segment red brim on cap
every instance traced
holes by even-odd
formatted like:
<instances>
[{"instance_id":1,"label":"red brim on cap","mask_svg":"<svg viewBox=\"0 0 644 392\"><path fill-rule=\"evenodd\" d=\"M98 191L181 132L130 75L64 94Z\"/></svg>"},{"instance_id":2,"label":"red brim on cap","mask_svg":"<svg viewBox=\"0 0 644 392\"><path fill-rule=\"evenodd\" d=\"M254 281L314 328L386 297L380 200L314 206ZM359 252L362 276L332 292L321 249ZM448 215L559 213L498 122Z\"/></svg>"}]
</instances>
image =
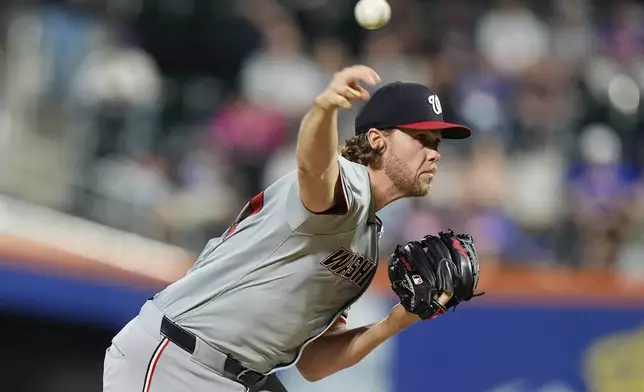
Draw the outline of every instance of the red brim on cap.
<instances>
[{"instance_id":1,"label":"red brim on cap","mask_svg":"<svg viewBox=\"0 0 644 392\"><path fill-rule=\"evenodd\" d=\"M415 130L428 130L433 131L437 130L442 131L442 137L446 139L464 139L470 137L472 133L471 128L456 124L437 121L427 121L425 122L421 122L409 124L402 124L397 126L400 128Z\"/></svg>"}]
</instances>

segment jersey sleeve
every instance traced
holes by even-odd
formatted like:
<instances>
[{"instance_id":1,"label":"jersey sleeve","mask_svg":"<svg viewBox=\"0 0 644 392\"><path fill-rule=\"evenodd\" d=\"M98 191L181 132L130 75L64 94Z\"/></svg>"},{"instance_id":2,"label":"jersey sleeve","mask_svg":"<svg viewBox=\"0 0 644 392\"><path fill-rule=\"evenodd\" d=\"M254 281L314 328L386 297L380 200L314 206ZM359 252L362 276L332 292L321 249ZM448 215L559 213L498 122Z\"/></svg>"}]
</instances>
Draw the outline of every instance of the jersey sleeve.
<instances>
[{"instance_id":1,"label":"jersey sleeve","mask_svg":"<svg viewBox=\"0 0 644 392\"><path fill-rule=\"evenodd\" d=\"M367 217L372 202L370 181L367 168L362 165L351 162L338 155L339 169L339 175L338 184L341 189L337 189L336 198L339 203L328 211L321 213L315 213L308 210L302 203L297 180L296 178L288 196L286 212L289 223L292 229L297 232L309 234L334 234L353 230L363 220Z\"/></svg>"}]
</instances>

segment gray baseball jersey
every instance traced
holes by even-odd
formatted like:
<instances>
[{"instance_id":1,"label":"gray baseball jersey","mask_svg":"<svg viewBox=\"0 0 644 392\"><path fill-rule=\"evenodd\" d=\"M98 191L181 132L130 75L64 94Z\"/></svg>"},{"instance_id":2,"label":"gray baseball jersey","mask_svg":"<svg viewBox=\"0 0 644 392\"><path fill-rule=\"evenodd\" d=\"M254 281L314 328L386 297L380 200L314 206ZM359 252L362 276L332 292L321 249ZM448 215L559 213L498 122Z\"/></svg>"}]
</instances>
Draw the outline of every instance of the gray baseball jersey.
<instances>
[{"instance_id":1,"label":"gray baseball jersey","mask_svg":"<svg viewBox=\"0 0 644 392\"><path fill-rule=\"evenodd\" d=\"M187 275L156 295L153 301L175 322L213 346L232 356L246 366L261 373L271 373L295 364L303 347L327 330L368 288L376 272L378 257L378 242L382 228L380 220L376 217L368 170L365 166L338 157L346 209L335 213L315 214L308 211L301 202L296 171L287 174L250 201L224 236L210 240Z\"/></svg>"}]
</instances>

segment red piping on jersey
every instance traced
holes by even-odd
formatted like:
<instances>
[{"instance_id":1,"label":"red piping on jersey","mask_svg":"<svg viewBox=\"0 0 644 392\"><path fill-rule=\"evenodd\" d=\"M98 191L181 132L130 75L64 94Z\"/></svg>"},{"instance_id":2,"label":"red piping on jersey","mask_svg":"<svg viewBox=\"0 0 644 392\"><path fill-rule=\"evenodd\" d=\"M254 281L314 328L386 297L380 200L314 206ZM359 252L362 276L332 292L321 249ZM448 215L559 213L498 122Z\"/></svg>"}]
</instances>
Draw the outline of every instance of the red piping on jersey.
<instances>
[{"instance_id":1,"label":"red piping on jersey","mask_svg":"<svg viewBox=\"0 0 644 392\"><path fill-rule=\"evenodd\" d=\"M236 229L241 222L245 219L260 212L264 205L264 192L261 192L252 198L248 204L245 210L241 213L239 217L233 225L226 231L225 238L229 237Z\"/></svg>"},{"instance_id":2,"label":"red piping on jersey","mask_svg":"<svg viewBox=\"0 0 644 392\"><path fill-rule=\"evenodd\" d=\"M256 214L262 209L264 202L264 192L261 192L251 199L250 203L249 204L250 208L250 212L249 216L255 215Z\"/></svg>"},{"instance_id":3,"label":"red piping on jersey","mask_svg":"<svg viewBox=\"0 0 644 392\"><path fill-rule=\"evenodd\" d=\"M236 229L237 228L237 224L233 224L227 231L225 237L227 237L231 235Z\"/></svg>"}]
</instances>

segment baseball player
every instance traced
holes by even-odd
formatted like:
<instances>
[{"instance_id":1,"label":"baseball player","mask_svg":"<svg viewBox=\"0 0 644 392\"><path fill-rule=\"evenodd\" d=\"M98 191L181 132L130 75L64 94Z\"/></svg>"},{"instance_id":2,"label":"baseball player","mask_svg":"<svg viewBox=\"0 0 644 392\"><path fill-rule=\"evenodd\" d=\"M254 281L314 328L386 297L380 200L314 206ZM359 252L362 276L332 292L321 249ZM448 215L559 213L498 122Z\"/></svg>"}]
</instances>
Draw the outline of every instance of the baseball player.
<instances>
[{"instance_id":1,"label":"baseball player","mask_svg":"<svg viewBox=\"0 0 644 392\"><path fill-rule=\"evenodd\" d=\"M378 245L383 226L375 213L397 199L427 195L440 158L438 146L442 139L461 139L471 135L470 128L443 122L440 98L423 85L407 83L392 83L383 86L371 96L362 86L380 84L379 75L368 66L353 66L336 73L327 88L319 95L301 123L297 147L297 169L278 180L250 201L222 237L210 240L188 273L146 302L138 315L115 336L106 352L104 367L103 392L264 391L284 390L274 373L295 365L306 380L316 381L356 364L384 341L417 321L431 318L445 310L445 302L430 301L430 310L419 308L417 298L407 296L379 323L354 329L345 327L349 307L366 291L375 275L379 258ZM348 140L338 156L337 109L350 109L357 100L367 100L355 122L355 137ZM424 280L415 274L414 283L419 284ZM406 283L398 282L396 287L408 289Z\"/></svg>"}]
</instances>

